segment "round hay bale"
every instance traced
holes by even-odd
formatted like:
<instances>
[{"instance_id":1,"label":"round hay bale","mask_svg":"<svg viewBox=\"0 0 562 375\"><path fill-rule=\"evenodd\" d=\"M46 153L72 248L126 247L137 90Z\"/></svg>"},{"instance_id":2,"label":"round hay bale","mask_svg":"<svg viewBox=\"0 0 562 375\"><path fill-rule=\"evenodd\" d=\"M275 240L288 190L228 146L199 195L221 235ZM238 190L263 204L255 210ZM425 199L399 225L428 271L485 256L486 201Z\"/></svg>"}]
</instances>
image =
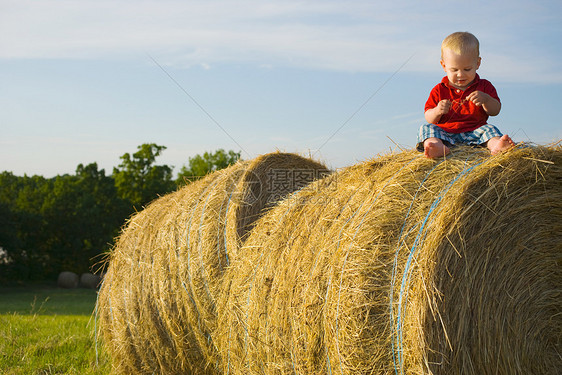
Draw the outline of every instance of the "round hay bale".
<instances>
[{"instance_id":1,"label":"round hay bale","mask_svg":"<svg viewBox=\"0 0 562 375\"><path fill-rule=\"evenodd\" d=\"M262 214L288 193L299 189L327 171L324 165L293 154L271 153L218 171L154 201L130 220L120 236L110 256L108 269L99 293L97 311L100 323L100 331L117 373L215 374L220 360L215 347L216 302L221 286L222 276L230 262L235 259L246 234Z\"/></svg>"},{"instance_id":2,"label":"round hay bale","mask_svg":"<svg viewBox=\"0 0 562 375\"><path fill-rule=\"evenodd\" d=\"M429 160L414 151L385 156L343 170L313 184L284 201L260 219L223 277L224 289L218 305L219 323L215 335L224 373L233 374L452 374L557 374L562 366L562 299L560 293L562 282L562 153L560 147L520 147L493 157L483 150L461 148L445 159Z\"/></svg>"},{"instance_id":3,"label":"round hay bale","mask_svg":"<svg viewBox=\"0 0 562 375\"><path fill-rule=\"evenodd\" d=\"M99 275L95 275L91 273L83 273L80 277L80 284L79 282L80 287L84 288L93 289L97 289L100 284L101 280L101 278Z\"/></svg>"},{"instance_id":4,"label":"round hay bale","mask_svg":"<svg viewBox=\"0 0 562 375\"><path fill-rule=\"evenodd\" d=\"M58 275L57 282L58 287L68 289L73 289L78 287L79 283L79 276L75 273L68 271L63 271Z\"/></svg>"}]
</instances>

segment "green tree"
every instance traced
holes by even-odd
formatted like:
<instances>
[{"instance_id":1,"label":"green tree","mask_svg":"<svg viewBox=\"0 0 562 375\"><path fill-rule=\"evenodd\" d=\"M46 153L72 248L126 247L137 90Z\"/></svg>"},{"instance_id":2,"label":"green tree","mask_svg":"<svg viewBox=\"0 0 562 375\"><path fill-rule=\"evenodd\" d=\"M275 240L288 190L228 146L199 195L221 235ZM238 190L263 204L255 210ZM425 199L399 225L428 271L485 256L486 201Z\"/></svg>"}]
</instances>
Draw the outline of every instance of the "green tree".
<instances>
[{"instance_id":1,"label":"green tree","mask_svg":"<svg viewBox=\"0 0 562 375\"><path fill-rule=\"evenodd\" d=\"M210 173L227 167L235 163L240 160L241 154L240 152L235 152L231 150L227 152L223 149L219 149L213 153L206 152L202 155L197 155L193 157L190 157L188 162L189 166L183 166L178 174L178 177L176 181L177 185L180 186L190 182L201 178Z\"/></svg>"},{"instance_id":2,"label":"green tree","mask_svg":"<svg viewBox=\"0 0 562 375\"><path fill-rule=\"evenodd\" d=\"M105 176L105 170L98 170L96 162L85 166L79 165L74 176L57 176L54 180L53 187L46 199L42 209L42 214L49 236L46 240L43 254L47 255L48 261L44 271L47 276L52 277L64 270L68 270L78 273L89 272L97 257L109 248L121 225L130 211L128 204L117 196L114 180L110 177Z\"/></svg>"},{"instance_id":3,"label":"green tree","mask_svg":"<svg viewBox=\"0 0 562 375\"><path fill-rule=\"evenodd\" d=\"M172 178L172 167L165 165L155 165L156 158L167 148L165 146L161 146L151 143L138 146L138 151L132 155L125 153L121 158L122 161L118 168L114 168L113 172L113 176L119 197L129 201L137 210L159 196L175 189L175 184Z\"/></svg>"},{"instance_id":4,"label":"green tree","mask_svg":"<svg viewBox=\"0 0 562 375\"><path fill-rule=\"evenodd\" d=\"M64 175L48 179L41 176L15 176L9 172L0 172L0 247L2 251L0 258L0 280L22 281L37 279L53 279L62 269L80 273L89 271L94 263L101 260L98 256L108 250L112 245L127 217L154 199L175 189L177 184L172 178L172 167L165 165L156 165L156 158L167 148L154 144L142 144L134 154L125 153L118 168L114 168L112 176L106 176L103 169L99 170L96 163L78 165L75 175ZM179 184L199 178L211 172L227 167L240 159L240 153L220 149L212 153L208 152L189 158L189 167L184 166L178 178Z\"/></svg>"},{"instance_id":5,"label":"green tree","mask_svg":"<svg viewBox=\"0 0 562 375\"><path fill-rule=\"evenodd\" d=\"M4 264L7 259L9 259L9 252L19 247L18 245L17 232L14 215L8 204L0 201L0 265Z\"/></svg>"},{"instance_id":6,"label":"green tree","mask_svg":"<svg viewBox=\"0 0 562 375\"><path fill-rule=\"evenodd\" d=\"M96 162L85 166L81 164L77 167L76 175L62 175L49 180L39 176L27 177L18 177L6 172L0 174L0 247L6 252L8 261L0 265L0 279L9 280L54 279L61 270L69 270L79 273L88 272L93 264L101 259L97 256L110 248L114 239L126 218L131 212L130 202L118 198L113 178L105 175L105 170L98 170Z\"/></svg>"},{"instance_id":7,"label":"green tree","mask_svg":"<svg viewBox=\"0 0 562 375\"><path fill-rule=\"evenodd\" d=\"M118 234L120 229L128 216L130 215L130 208L129 203L118 196L117 191L113 177L105 175L105 169L98 170L97 163L93 163L86 166L79 164L76 171L77 183L81 191L89 191L90 200L83 200L77 208L87 216L95 225L95 231L90 231L91 235L89 239L93 246L98 249L107 248L108 246Z\"/></svg>"},{"instance_id":8,"label":"green tree","mask_svg":"<svg viewBox=\"0 0 562 375\"><path fill-rule=\"evenodd\" d=\"M10 253L16 251L15 249L19 248L18 231L15 215L16 208L15 205L15 200L17 197L17 190L20 183L20 178L14 175L10 172L2 172L0 175L0 246L1 250L0 259L0 267L4 266L4 261L10 258ZM5 275L5 271L1 273Z\"/></svg>"},{"instance_id":9,"label":"green tree","mask_svg":"<svg viewBox=\"0 0 562 375\"><path fill-rule=\"evenodd\" d=\"M9 172L2 172L0 176L0 201L2 221L1 225L0 244L7 256L10 263L2 265L1 277L11 281L33 278L42 274L45 263L44 251L46 240L49 235L45 228L45 222L41 214L42 206L51 187L51 180L39 176L21 177L15 176Z\"/></svg>"}]
</instances>

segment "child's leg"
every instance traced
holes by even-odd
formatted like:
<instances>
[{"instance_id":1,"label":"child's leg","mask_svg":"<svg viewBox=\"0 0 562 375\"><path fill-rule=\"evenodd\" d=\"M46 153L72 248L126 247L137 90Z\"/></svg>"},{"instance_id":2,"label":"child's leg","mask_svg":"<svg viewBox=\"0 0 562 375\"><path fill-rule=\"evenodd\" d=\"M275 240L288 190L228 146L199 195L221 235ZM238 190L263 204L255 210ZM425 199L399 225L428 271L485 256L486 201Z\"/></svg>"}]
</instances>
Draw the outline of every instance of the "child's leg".
<instances>
[{"instance_id":1,"label":"child's leg","mask_svg":"<svg viewBox=\"0 0 562 375\"><path fill-rule=\"evenodd\" d=\"M511 138L506 134L500 137L496 137L498 136L492 138L487 141L487 147L491 152L492 155L496 154L500 152L505 151L509 149L514 146L515 146L515 144Z\"/></svg>"},{"instance_id":2,"label":"child's leg","mask_svg":"<svg viewBox=\"0 0 562 375\"><path fill-rule=\"evenodd\" d=\"M450 153L450 148L445 145L441 139L433 137L429 137L424 142L424 154L426 158L433 158L442 157Z\"/></svg>"},{"instance_id":3,"label":"child's leg","mask_svg":"<svg viewBox=\"0 0 562 375\"><path fill-rule=\"evenodd\" d=\"M433 124L423 124L420 128L418 134L418 142L416 147L418 151L424 152L425 157L430 158L442 157L450 153L449 144L455 144L450 134L446 132L438 126Z\"/></svg>"}]
</instances>

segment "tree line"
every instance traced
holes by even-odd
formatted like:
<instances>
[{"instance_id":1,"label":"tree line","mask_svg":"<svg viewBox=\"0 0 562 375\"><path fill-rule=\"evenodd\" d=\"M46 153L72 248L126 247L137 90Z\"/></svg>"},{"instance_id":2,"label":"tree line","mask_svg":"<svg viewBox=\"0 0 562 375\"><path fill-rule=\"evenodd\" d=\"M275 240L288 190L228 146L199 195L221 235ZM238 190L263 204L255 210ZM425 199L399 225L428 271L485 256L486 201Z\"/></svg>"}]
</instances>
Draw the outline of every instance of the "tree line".
<instances>
[{"instance_id":1,"label":"tree line","mask_svg":"<svg viewBox=\"0 0 562 375\"><path fill-rule=\"evenodd\" d=\"M229 166L240 159L240 152L219 150L190 157L174 179L172 166L156 164L156 160L167 147L152 143L139 145L133 154L126 153L120 157L121 163L108 175L95 162L87 165L79 164L74 175L65 174L50 178L39 176L17 176L7 171L0 173L0 283L53 279L63 270L79 273L91 272L93 266L103 260L103 255L109 251L127 219L157 197L172 191L209 173Z\"/></svg>"}]
</instances>

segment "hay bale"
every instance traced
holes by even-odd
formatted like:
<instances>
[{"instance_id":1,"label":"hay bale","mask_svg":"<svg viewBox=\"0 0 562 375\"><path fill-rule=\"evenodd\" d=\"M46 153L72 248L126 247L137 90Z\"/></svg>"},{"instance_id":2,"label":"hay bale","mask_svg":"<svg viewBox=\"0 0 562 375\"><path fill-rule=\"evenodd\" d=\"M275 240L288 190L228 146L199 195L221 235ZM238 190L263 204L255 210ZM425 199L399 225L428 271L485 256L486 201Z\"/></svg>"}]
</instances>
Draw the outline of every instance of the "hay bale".
<instances>
[{"instance_id":1,"label":"hay bale","mask_svg":"<svg viewBox=\"0 0 562 375\"><path fill-rule=\"evenodd\" d=\"M156 200L129 221L111 254L108 269L100 290L97 307L100 323L100 331L117 373L214 374L220 361L215 347L216 303L225 269L236 256L246 234L253 226L255 221L279 199L309 183L320 174L326 173L326 168L319 163L293 154L271 153L230 167L212 174L177 191Z\"/></svg>"},{"instance_id":2,"label":"hay bale","mask_svg":"<svg viewBox=\"0 0 562 375\"><path fill-rule=\"evenodd\" d=\"M492 157L485 151L462 148L446 159L429 160L412 151L385 156L343 170L311 185L280 204L259 220L225 275L223 292L218 305L220 324L215 335L222 360L223 373L234 374L455 374L558 374L561 367L562 301L560 293L562 282L562 153L560 147L521 147Z\"/></svg>"},{"instance_id":3,"label":"hay bale","mask_svg":"<svg viewBox=\"0 0 562 375\"><path fill-rule=\"evenodd\" d=\"M75 273L68 271L63 271L58 275L57 282L58 287L68 289L73 289L78 287L79 281L79 276Z\"/></svg>"},{"instance_id":4,"label":"hay bale","mask_svg":"<svg viewBox=\"0 0 562 375\"><path fill-rule=\"evenodd\" d=\"M95 275L91 273L83 273L80 277L80 281L79 283L80 287L90 289L97 289L100 284L101 280L101 278L99 275Z\"/></svg>"}]
</instances>

